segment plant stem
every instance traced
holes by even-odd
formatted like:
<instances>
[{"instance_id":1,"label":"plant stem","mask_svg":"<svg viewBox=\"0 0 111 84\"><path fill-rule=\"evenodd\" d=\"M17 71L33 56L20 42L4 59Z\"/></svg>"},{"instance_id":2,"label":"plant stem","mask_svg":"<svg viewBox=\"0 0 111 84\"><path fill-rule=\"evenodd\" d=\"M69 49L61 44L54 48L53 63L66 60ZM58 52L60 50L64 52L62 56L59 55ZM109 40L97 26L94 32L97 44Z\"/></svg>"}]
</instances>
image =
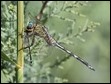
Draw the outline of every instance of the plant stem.
<instances>
[{"instance_id":1,"label":"plant stem","mask_svg":"<svg viewBox=\"0 0 111 84\"><path fill-rule=\"evenodd\" d=\"M17 31L17 50L20 50L20 51L17 52L17 63L18 65L22 66L18 68L17 66L16 69L18 71L16 72L16 81L17 83L23 83L23 67L24 67L24 56L23 56L23 50L21 48L23 48L23 37L22 36L23 35L23 26L24 26L24 7L23 7L23 1L18 1L18 21L17 24L18 24L18 31ZM21 49L21 50L20 49Z\"/></svg>"}]
</instances>

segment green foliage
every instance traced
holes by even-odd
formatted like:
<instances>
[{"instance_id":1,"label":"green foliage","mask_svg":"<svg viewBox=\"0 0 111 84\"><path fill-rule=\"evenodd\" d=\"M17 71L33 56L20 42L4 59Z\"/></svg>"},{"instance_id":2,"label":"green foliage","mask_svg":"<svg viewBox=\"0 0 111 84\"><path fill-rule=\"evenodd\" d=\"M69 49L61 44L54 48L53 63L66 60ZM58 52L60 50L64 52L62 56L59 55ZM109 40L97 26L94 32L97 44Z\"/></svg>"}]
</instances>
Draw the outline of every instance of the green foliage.
<instances>
[{"instance_id":1,"label":"green foliage","mask_svg":"<svg viewBox=\"0 0 111 84\"><path fill-rule=\"evenodd\" d=\"M3 53L5 52L1 52L1 57L2 59L12 63L12 64L16 65L16 63L10 58L5 54Z\"/></svg>"},{"instance_id":2,"label":"green foliage","mask_svg":"<svg viewBox=\"0 0 111 84\"><path fill-rule=\"evenodd\" d=\"M2 48L1 46L1 51L5 53L0 55L2 55L1 65L2 69L1 67L1 72L5 72L4 71L8 73L2 73L2 76L6 77L6 80L2 81L3 82L14 82L14 79L13 79L15 75L15 72L14 67L16 64L15 64L16 57L17 55L17 51L16 44L17 46L16 41L16 36L17 38L16 33L17 28L16 25L17 17L15 12L17 8L18 7L14 6L9 2L2 1L1 6L1 12L2 10L1 17L1 44ZM10 7L8 6L12 5L14 8L14 12L10 10ZM14 64L14 66L12 64Z\"/></svg>"},{"instance_id":3,"label":"green foliage","mask_svg":"<svg viewBox=\"0 0 111 84\"><path fill-rule=\"evenodd\" d=\"M91 49L90 51L91 46L87 47L83 46L82 44L86 42L85 40L88 40L88 36L92 35L93 36L95 29L96 31L98 30L94 28L96 28L101 24L97 22L92 20L88 14L84 14L83 15L82 10L86 9L92 5L94 5L89 2L85 1L74 1L70 2L66 1L49 1L44 11L44 13L41 22L47 27L48 27L49 34L51 34L58 42L72 50L75 49L74 51L75 53L79 53L82 55L84 51L85 53L85 48L89 49L86 51L91 54L90 57L90 61L95 59L97 60L95 56L93 58L93 54L95 55L96 53L91 53ZM42 39L38 37L36 37L34 45L31 48L31 54L33 59L33 63L31 67L30 65L30 61L29 56L28 49L24 50L25 59L24 74L24 82L29 83L44 83L42 82L49 83L55 83L76 82L99 82L98 79L95 81L91 80L86 80L86 74L89 78L88 74L82 73L84 74L81 75L76 73L81 73L82 69L81 68L77 69L75 68L83 66L81 66L74 62L73 57L71 60L69 56L64 56L67 55L57 49L47 46L46 42ZM1 16L2 16L1 21L1 39L2 51L11 59L15 61L17 56L17 38L16 33L17 29L16 20L17 22L16 10L17 6L12 4L12 2L8 2L2 1L1 8L2 13ZM32 1L34 2L28 1L24 1L25 6L24 10L25 14L25 27L29 21L34 19L34 15L35 17L39 12L42 5L42 2L38 1ZM1 63L2 68L1 70L2 76L1 74L2 82L15 82L15 66L9 63L10 62L2 58ZM77 47L83 47L83 50L81 50ZM88 73L85 66L86 73ZM29 16L29 12L31 15L32 17ZM30 38L30 42L31 44L31 40ZM94 50L96 50L95 48L94 46ZM91 42L89 43L92 43L92 39ZM95 75L94 77L91 78L95 78ZM108 83L108 80L104 80L107 81ZM94 62L97 63L97 61ZM93 74L94 73L89 72ZM93 44L88 44L91 45ZM92 48L93 50L93 45ZM92 55L92 60L91 58ZM81 41L81 45L80 44Z\"/></svg>"}]
</instances>

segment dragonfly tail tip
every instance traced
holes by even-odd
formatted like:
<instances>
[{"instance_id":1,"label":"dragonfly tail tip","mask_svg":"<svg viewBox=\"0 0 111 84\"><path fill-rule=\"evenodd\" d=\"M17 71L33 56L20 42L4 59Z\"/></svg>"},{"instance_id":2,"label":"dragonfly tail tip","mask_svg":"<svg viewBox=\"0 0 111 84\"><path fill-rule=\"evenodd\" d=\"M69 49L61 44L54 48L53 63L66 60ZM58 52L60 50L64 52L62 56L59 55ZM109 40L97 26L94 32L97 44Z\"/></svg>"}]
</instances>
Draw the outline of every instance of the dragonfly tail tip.
<instances>
[{"instance_id":1,"label":"dragonfly tail tip","mask_svg":"<svg viewBox=\"0 0 111 84\"><path fill-rule=\"evenodd\" d=\"M89 70L90 69L94 71L96 70L91 66L89 66Z\"/></svg>"}]
</instances>

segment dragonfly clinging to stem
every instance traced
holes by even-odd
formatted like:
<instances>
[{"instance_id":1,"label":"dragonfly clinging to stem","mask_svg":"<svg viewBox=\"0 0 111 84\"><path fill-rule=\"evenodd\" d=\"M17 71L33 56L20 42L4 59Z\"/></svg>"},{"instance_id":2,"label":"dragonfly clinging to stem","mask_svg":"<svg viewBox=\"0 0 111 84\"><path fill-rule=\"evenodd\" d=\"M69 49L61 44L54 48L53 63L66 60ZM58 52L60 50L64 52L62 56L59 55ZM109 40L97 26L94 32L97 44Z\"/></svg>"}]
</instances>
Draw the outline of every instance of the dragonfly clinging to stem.
<instances>
[{"instance_id":1,"label":"dragonfly clinging to stem","mask_svg":"<svg viewBox=\"0 0 111 84\"><path fill-rule=\"evenodd\" d=\"M48 45L55 46L59 48L70 55L71 56L72 56L85 65L90 69L94 71L96 70L92 67L92 66L87 63L89 62L87 62L78 56L74 54L70 51L66 49L64 48L66 47L61 46L54 38L53 39L51 35L49 35L49 34L46 27L41 24L36 24L38 23L35 24L31 22L30 21L25 31L25 33L28 33L26 34L30 36L31 34L33 37L31 45L30 45L26 47L23 48L28 48L32 46L34 42L35 36L38 36L42 38L46 41Z\"/></svg>"}]
</instances>

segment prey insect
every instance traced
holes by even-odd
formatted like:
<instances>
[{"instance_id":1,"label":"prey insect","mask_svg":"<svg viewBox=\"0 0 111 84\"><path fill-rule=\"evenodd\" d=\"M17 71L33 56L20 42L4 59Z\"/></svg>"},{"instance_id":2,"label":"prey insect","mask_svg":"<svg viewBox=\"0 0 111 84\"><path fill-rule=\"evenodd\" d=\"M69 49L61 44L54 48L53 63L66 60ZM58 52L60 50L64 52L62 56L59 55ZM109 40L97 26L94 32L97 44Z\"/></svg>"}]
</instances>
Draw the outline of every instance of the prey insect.
<instances>
[{"instance_id":1,"label":"prey insect","mask_svg":"<svg viewBox=\"0 0 111 84\"><path fill-rule=\"evenodd\" d=\"M34 43L35 36L38 36L42 38L46 41L48 45L55 46L67 53L71 56L72 56L85 65L90 69L94 71L96 70L92 67L92 66L87 63L89 62L87 62L78 56L74 54L70 51L66 49L66 48L62 46L54 39L53 39L51 35L49 35L49 34L46 27L40 24L35 24L31 22L30 21L25 31L25 33L27 33L30 37L30 35L33 36L31 45L30 45L26 47L24 47L24 49L27 48L31 47Z\"/></svg>"}]
</instances>

